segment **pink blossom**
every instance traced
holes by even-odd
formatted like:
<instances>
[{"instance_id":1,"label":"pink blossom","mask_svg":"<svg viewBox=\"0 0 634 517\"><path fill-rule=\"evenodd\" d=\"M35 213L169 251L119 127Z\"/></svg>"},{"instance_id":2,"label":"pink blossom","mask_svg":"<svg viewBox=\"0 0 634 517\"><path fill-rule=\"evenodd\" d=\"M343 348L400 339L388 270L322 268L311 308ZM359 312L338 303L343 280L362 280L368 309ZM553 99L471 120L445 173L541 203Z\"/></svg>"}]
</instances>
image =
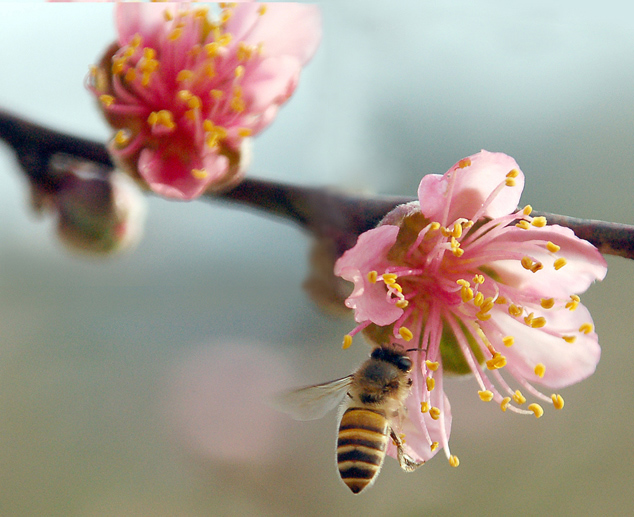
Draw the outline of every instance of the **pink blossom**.
<instances>
[{"instance_id":1,"label":"pink blossom","mask_svg":"<svg viewBox=\"0 0 634 517\"><path fill-rule=\"evenodd\" d=\"M582 380L594 372L601 353L590 312L580 303L578 295L606 275L606 263L596 248L566 228L547 224L544 217L531 217L531 206L516 210L525 180L515 160L503 154L484 151L459 161L445 175L425 175L418 188L419 201L395 208L377 228L360 235L357 244L336 262L334 273L354 283L354 290L346 301L359 325L350 335L362 331L373 343L397 343L408 349L414 363L412 392L407 403L409 414L403 427L407 452L415 458L428 460L442 445L452 465L459 464L448 448L451 416L448 401L442 390L443 374L472 374L477 382L479 399L497 402L503 410L540 417L544 411L538 402L528 403L526 396L561 409L564 401L560 394L545 395L534 386L534 382L555 390ZM518 386L502 378L501 371L507 371Z\"/></svg>"},{"instance_id":2,"label":"pink blossom","mask_svg":"<svg viewBox=\"0 0 634 517\"><path fill-rule=\"evenodd\" d=\"M208 7L195 7L188 4L118 3L115 8L118 39L106 52L98 66L92 67L87 85L100 102L101 108L110 125L117 130L108 147L117 165L160 195L187 200L196 198L206 191L217 191L232 187L240 181L248 165L250 138L264 129L275 117L279 108L294 92L302 68L315 52L320 38L320 16L317 6L294 4L260 4L248 2L224 5L215 17Z\"/></svg>"}]
</instances>

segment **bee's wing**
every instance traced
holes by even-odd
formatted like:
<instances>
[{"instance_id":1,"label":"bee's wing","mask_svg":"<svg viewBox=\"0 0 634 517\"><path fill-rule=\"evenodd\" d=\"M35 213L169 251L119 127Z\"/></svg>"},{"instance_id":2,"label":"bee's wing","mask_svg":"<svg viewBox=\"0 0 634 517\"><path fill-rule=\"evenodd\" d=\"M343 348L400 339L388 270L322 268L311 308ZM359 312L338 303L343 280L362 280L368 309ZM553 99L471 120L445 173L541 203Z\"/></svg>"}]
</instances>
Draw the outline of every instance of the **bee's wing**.
<instances>
[{"instance_id":1,"label":"bee's wing","mask_svg":"<svg viewBox=\"0 0 634 517\"><path fill-rule=\"evenodd\" d=\"M296 420L311 420L321 418L328 412L337 406L341 402L353 380L353 376L350 375L346 377L325 383L306 387L283 393L274 398L273 405L276 409L289 414Z\"/></svg>"}]
</instances>

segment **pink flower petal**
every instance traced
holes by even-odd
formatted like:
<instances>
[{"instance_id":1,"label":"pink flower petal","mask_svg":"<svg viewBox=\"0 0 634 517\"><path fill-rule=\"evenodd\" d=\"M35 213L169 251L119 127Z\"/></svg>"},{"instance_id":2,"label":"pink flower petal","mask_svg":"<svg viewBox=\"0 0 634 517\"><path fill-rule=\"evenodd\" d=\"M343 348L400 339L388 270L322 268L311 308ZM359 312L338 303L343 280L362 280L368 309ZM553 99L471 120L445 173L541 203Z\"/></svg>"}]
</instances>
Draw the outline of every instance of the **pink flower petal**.
<instances>
[{"instance_id":1,"label":"pink flower petal","mask_svg":"<svg viewBox=\"0 0 634 517\"><path fill-rule=\"evenodd\" d=\"M503 350L511 369L532 383L539 383L554 389L564 387L580 381L593 374L600 358L600 350L597 334L593 332L587 334L578 331L581 325L592 322L591 315L585 306L579 304L573 312L564 308L547 310L542 313L547 321L547 327L543 329L532 328L517 320L502 311L495 315L496 323L509 335L515 336L514 345ZM572 344L558 336L549 334L544 330L577 337ZM542 363L545 367L545 373L542 379L535 374L535 365Z\"/></svg>"},{"instance_id":2,"label":"pink flower petal","mask_svg":"<svg viewBox=\"0 0 634 517\"><path fill-rule=\"evenodd\" d=\"M318 6L293 3L266 4L266 12L262 15L258 14L264 4L252 3L242 3L234 8L233 15L227 23L227 31L233 34L233 38L255 46L264 41L264 55L269 57L285 55L295 57L303 64L307 63L315 52L321 38L321 15Z\"/></svg>"},{"instance_id":3,"label":"pink flower petal","mask_svg":"<svg viewBox=\"0 0 634 517\"><path fill-rule=\"evenodd\" d=\"M115 21L119 37L119 46L128 45L137 33L142 36L143 40L142 45L156 48L158 45L159 34L167 31L164 13L166 6L158 3L132 2L128 3L120 2L116 2L115 9Z\"/></svg>"},{"instance_id":4,"label":"pink flower petal","mask_svg":"<svg viewBox=\"0 0 634 517\"><path fill-rule=\"evenodd\" d=\"M245 78L243 89L243 96L247 102L250 110L257 112L263 111L270 105L284 103L292 94L297 84L302 65L296 58L288 56L275 57L266 59L250 70Z\"/></svg>"},{"instance_id":5,"label":"pink flower petal","mask_svg":"<svg viewBox=\"0 0 634 517\"><path fill-rule=\"evenodd\" d=\"M183 200L193 199L201 195L214 178L222 176L228 167L228 159L224 156L213 154L198 163L194 162L186 164L177 156L165 156L159 151L144 149L140 155L138 163L139 173L154 192L165 197ZM206 170L207 177L200 179L195 177L192 173L193 168Z\"/></svg>"},{"instance_id":6,"label":"pink flower petal","mask_svg":"<svg viewBox=\"0 0 634 517\"><path fill-rule=\"evenodd\" d=\"M543 268L535 273L517 266L516 261L497 261L489 265L499 275L502 282L516 286L521 290L539 293L541 297L567 298L570 293L582 294L594 281L603 279L607 271L607 262L595 247L586 241L578 238L571 229L555 225L539 228L532 228L528 230L519 230L507 233L500 240L493 239L489 247L502 246L508 249L520 250L543 264ZM545 247L529 246L530 241L551 241L562 248L556 253L549 253ZM566 258L566 265L557 270L553 267L557 258Z\"/></svg>"},{"instance_id":7,"label":"pink flower petal","mask_svg":"<svg viewBox=\"0 0 634 517\"><path fill-rule=\"evenodd\" d=\"M442 444L449 439L452 419L449 400L442 389L431 391L430 406L442 408L441 417L435 421L430 415L429 411L421 414L421 400L420 395L427 388L415 377L415 383L412 388L412 392L406 401L407 417L398 431L405 435L404 451L416 461L427 461L442 449ZM396 448L390 440L387 453L396 459ZM439 446L432 451L430 446L429 439L433 442L438 442Z\"/></svg>"},{"instance_id":8,"label":"pink flower petal","mask_svg":"<svg viewBox=\"0 0 634 517\"><path fill-rule=\"evenodd\" d=\"M368 280L367 275L372 270L380 271L384 270L387 263L387 252L396 240L398 232L398 226L384 225L366 232L360 236L354 247L346 251L342 257L337 260L334 269L335 274L349 281L354 282L354 290L346 301L346 305L355 310L355 319L360 322L370 320L379 325L387 325L394 322L404 312L393 304L387 302L385 285L381 282L373 284Z\"/></svg>"},{"instance_id":9,"label":"pink flower petal","mask_svg":"<svg viewBox=\"0 0 634 517\"><path fill-rule=\"evenodd\" d=\"M418 190L418 194L422 213L428 218L444 225L450 224L460 217L471 219L481 208L491 193L503 182L510 171L516 169L519 173L515 180L516 186L503 188L486 208L483 215L487 217L496 218L506 215L514 211L518 205L524 184L524 177L514 159L502 153L492 153L484 150L457 163L444 175L428 175L423 177ZM471 164L461 169L460 164L468 161ZM448 214L445 221L443 215L447 210Z\"/></svg>"}]
</instances>

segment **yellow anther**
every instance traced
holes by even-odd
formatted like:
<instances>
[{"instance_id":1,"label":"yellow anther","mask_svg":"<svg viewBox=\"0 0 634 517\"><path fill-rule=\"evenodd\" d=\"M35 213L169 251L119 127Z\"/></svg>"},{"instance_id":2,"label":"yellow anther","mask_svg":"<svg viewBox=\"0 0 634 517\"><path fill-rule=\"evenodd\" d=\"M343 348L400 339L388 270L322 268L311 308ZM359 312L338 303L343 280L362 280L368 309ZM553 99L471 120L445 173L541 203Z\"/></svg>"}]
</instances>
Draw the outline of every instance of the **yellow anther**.
<instances>
[{"instance_id":1,"label":"yellow anther","mask_svg":"<svg viewBox=\"0 0 634 517\"><path fill-rule=\"evenodd\" d=\"M99 99L104 106L108 107L114 103L115 102L115 98L113 96L104 94L99 96Z\"/></svg>"},{"instance_id":2,"label":"yellow anther","mask_svg":"<svg viewBox=\"0 0 634 517\"><path fill-rule=\"evenodd\" d=\"M478 292L475 296L473 302L475 306L479 307L483 304L484 300L484 295L480 292Z\"/></svg>"},{"instance_id":3,"label":"yellow anther","mask_svg":"<svg viewBox=\"0 0 634 517\"><path fill-rule=\"evenodd\" d=\"M489 320L492 316L489 312L484 312L480 311L475 314L475 315L477 319L481 321L485 321Z\"/></svg>"},{"instance_id":4,"label":"yellow anther","mask_svg":"<svg viewBox=\"0 0 634 517\"><path fill-rule=\"evenodd\" d=\"M452 252L454 255L455 256L459 258L460 257L464 254L464 250L462 248L458 247L454 248L452 248Z\"/></svg>"},{"instance_id":5,"label":"yellow anther","mask_svg":"<svg viewBox=\"0 0 634 517\"><path fill-rule=\"evenodd\" d=\"M553 265L554 265L555 270L558 270L565 266L567 263L566 259L562 257L556 259Z\"/></svg>"},{"instance_id":6,"label":"yellow anther","mask_svg":"<svg viewBox=\"0 0 634 517\"><path fill-rule=\"evenodd\" d=\"M429 361L431 360L427 360L425 361L427 368L431 371L437 371L439 367L439 362Z\"/></svg>"},{"instance_id":7,"label":"yellow anther","mask_svg":"<svg viewBox=\"0 0 634 517\"><path fill-rule=\"evenodd\" d=\"M546 218L542 216L537 216L539 217L534 217L531 222L532 225L536 227L543 227L547 225L547 220Z\"/></svg>"},{"instance_id":8,"label":"yellow anther","mask_svg":"<svg viewBox=\"0 0 634 517\"><path fill-rule=\"evenodd\" d=\"M130 46L135 48L139 46L142 42L142 38L140 34L138 33L136 33L131 40L129 44Z\"/></svg>"},{"instance_id":9,"label":"yellow anther","mask_svg":"<svg viewBox=\"0 0 634 517\"><path fill-rule=\"evenodd\" d=\"M533 209L531 205L527 205L522 209L523 214L527 216L531 214Z\"/></svg>"},{"instance_id":10,"label":"yellow anther","mask_svg":"<svg viewBox=\"0 0 634 517\"><path fill-rule=\"evenodd\" d=\"M175 41L179 39L182 35L183 29L182 27L175 27L168 36L169 41Z\"/></svg>"},{"instance_id":11,"label":"yellow anther","mask_svg":"<svg viewBox=\"0 0 634 517\"><path fill-rule=\"evenodd\" d=\"M532 323L534 319L534 313L532 312L528 314L528 315L524 317L524 321L527 325L531 326Z\"/></svg>"},{"instance_id":12,"label":"yellow anther","mask_svg":"<svg viewBox=\"0 0 634 517\"><path fill-rule=\"evenodd\" d=\"M432 452L438 448L439 444L439 442L436 442L436 441L431 444L430 449Z\"/></svg>"},{"instance_id":13,"label":"yellow anther","mask_svg":"<svg viewBox=\"0 0 634 517\"><path fill-rule=\"evenodd\" d=\"M471 160L468 158L464 158L458 162L458 167L461 169L463 169L471 165Z\"/></svg>"},{"instance_id":14,"label":"yellow anther","mask_svg":"<svg viewBox=\"0 0 634 517\"><path fill-rule=\"evenodd\" d=\"M234 76L237 78L241 78L244 74L244 66L240 65L236 67L234 71Z\"/></svg>"},{"instance_id":15,"label":"yellow anther","mask_svg":"<svg viewBox=\"0 0 634 517\"><path fill-rule=\"evenodd\" d=\"M173 19L173 15L170 11L166 9L163 13L163 18L164 16L165 21L172 21Z\"/></svg>"},{"instance_id":16,"label":"yellow anther","mask_svg":"<svg viewBox=\"0 0 634 517\"><path fill-rule=\"evenodd\" d=\"M236 56L239 61L248 61L253 55L254 47L247 44L243 42L239 42L237 51Z\"/></svg>"},{"instance_id":17,"label":"yellow anther","mask_svg":"<svg viewBox=\"0 0 634 517\"><path fill-rule=\"evenodd\" d=\"M409 304L409 302L408 301L404 299L401 299L396 302L396 307L402 309L406 308Z\"/></svg>"},{"instance_id":18,"label":"yellow anther","mask_svg":"<svg viewBox=\"0 0 634 517\"><path fill-rule=\"evenodd\" d=\"M201 99L197 96L193 95L187 102L189 108L192 109L199 109L202 107L202 103Z\"/></svg>"},{"instance_id":19,"label":"yellow anther","mask_svg":"<svg viewBox=\"0 0 634 517\"><path fill-rule=\"evenodd\" d=\"M217 56L219 52L220 48L220 47L219 43L214 41L205 45L203 48L206 53L208 57L212 58Z\"/></svg>"},{"instance_id":20,"label":"yellow anther","mask_svg":"<svg viewBox=\"0 0 634 517\"><path fill-rule=\"evenodd\" d=\"M252 134L252 130L249 128L239 128L238 131L238 136L243 137L243 138L250 137Z\"/></svg>"},{"instance_id":21,"label":"yellow anther","mask_svg":"<svg viewBox=\"0 0 634 517\"><path fill-rule=\"evenodd\" d=\"M263 15L267 12L267 6L265 5L261 5L258 10L258 14L262 16Z\"/></svg>"},{"instance_id":22,"label":"yellow anther","mask_svg":"<svg viewBox=\"0 0 634 517\"><path fill-rule=\"evenodd\" d=\"M535 273L540 270L543 269L543 264L540 262L535 262L530 269L531 271L531 272Z\"/></svg>"},{"instance_id":23,"label":"yellow anther","mask_svg":"<svg viewBox=\"0 0 634 517\"><path fill-rule=\"evenodd\" d=\"M246 109L246 104L244 100L239 97L235 97L231 99L230 104L232 110L238 113L240 113Z\"/></svg>"},{"instance_id":24,"label":"yellow anther","mask_svg":"<svg viewBox=\"0 0 634 517\"><path fill-rule=\"evenodd\" d=\"M450 466L454 467L458 467L460 462L458 457L454 455L451 455L449 459L449 462Z\"/></svg>"},{"instance_id":25,"label":"yellow anther","mask_svg":"<svg viewBox=\"0 0 634 517\"><path fill-rule=\"evenodd\" d=\"M387 286L389 290L397 291L398 293L402 293L402 289L401 285L395 282Z\"/></svg>"},{"instance_id":26,"label":"yellow anther","mask_svg":"<svg viewBox=\"0 0 634 517\"><path fill-rule=\"evenodd\" d=\"M477 284L482 284L485 282L485 278L483 275L479 274L477 275L475 275L473 279L473 282Z\"/></svg>"},{"instance_id":27,"label":"yellow anther","mask_svg":"<svg viewBox=\"0 0 634 517\"><path fill-rule=\"evenodd\" d=\"M205 168L201 169L193 168L191 171L191 173L194 178L202 180L208 177L208 173Z\"/></svg>"},{"instance_id":28,"label":"yellow anther","mask_svg":"<svg viewBox=\"0 0 634 517\"><path fill-rule=\"evenodd\" d=\"M194 75L194 73L190 70L182 69L184 70L179 71L176 78L177 82L180 82L192 79Z\"/></svg>"},{"instance_id":29,"label":"yellow anther","mask_svg":"<svg viewBox=\"0 0 634 517\"><path fill-rule=\"evenodd\" d=\"M507 302L506 298L502 296L498 296L498 297L495 301L496 304L506 304Z\"/></svg>"},{"instance_id":30,"label":"yellow anther","mask_svg":"<svg viewBox=\"0 0 634 517\"><path fill-rule=\"evenodd\" d=\"M382 278L386 285L389 285L395 283L397 279L398 278L396 274L389 274L387 273L382 275Z\"/></svg>"},{"instance_id":31,"label":"yellow anther","mask_svg":"<svg viewBox=\"0 0 634 517\"><path fill-rule=\"evenodd\" d=\"M537 376L541 378L543 378L545 374L545 369L546 371L545 365L541 363L538 363L535 367L534 371Z\"/></svg>"},{"instance_id":32,"label":"yellow anther","mask_svg":"<svg viewBox=\"0 0 634 517\"><path fill-rule=\"evenodd\" d=\"M512 336L505 336L502 340L504 346L509 347L513 345L514 343L514 337Z\"/></svg>"},{"instance_id":33,"label":"yellow anther","mask_svg":"<svg viewBox=\"0 0 634 517\"><path fill-rule=\"evenodd\" d=\"M550 298L546 299L541 299L541 303L540 304L542 308L547 309L551 309L554 305L555 301L554 298Z\"/></svg>"},{"instance_id":34,"label":"yellow anther","mask_svg":"<svg viewBox=\"0 0 634 517\"><path fill-rule=\"evenodd\" d=\"M545 326L547 322L547 320L543 317L538 317L536 318L532 318L529 324L532 328L541 328Z\"/></svg>"},{"instance_id":35,"label":"yellow anther","mask_svg":"<svg viewBox=\"0 0 634 517\"><path fill-rule=\"evenodd\" d=\"M543 414L544 413L543 409L540 405L536 403L533 403L528 406L528 410L532 411L534 414L536 418L540 418Z\"/></svg>"},{"instance_id":36,"label":"yellow anther","mask_svg":"<svg viewBox=\"0 0 634 517\"><path fill-rule=\"evenodd\" d=\"M468 302L474 298L474 294L473 289L464 287L462 287L460 292L461 298L466 304Z\"/></svg>"},{"instance_id":37,"label":"yellow anther","mask_svg":"<svg viewBox=\"0 0 634 517\"><path fill-rule=\"evenodd\" d=\"M220 18L222 24L226 24L232 16L234 12L230 9L225 9L221 14Z\"/></svg>"},{"instance_id":38,"label":"yellow anther","mask_svg":"<svg viewBox=\"0 0 634 517\"><path fill-rule=\"evenodd\" d=\"M466 288L470 287L470 283L466 280L464 279L460 279L456 281L457 284L463 287L467 287Z\"/></svg>"},{"instance_id":39,"label":"yellow anther","mask_svg":"<svg viewBox=\"0 0 634 517\"><path fill-rule=\"evenodd\" d=\"M177 93L177 98L180 100L185 102L192 98L193 94L188 90L184 89L183 90L179 90ZM210 122L212 121L205 120L205 122Z\"/></svg>"},{"instance_id":40,"label":"yellow anther","mask_svg":"<svg viewBox=\"0 0 634 517\"><path fill-rule=\"evenodd\" d=\"M352 345L353 339L351 335L350 334L346 334L343 339L342 348L343 350L347 349Z\"/></svg>"},{"instance_id":41,"label":"yellow anther","mask_svg":"<svg viewBox=\"0 0 634 517\"><path fill-rule=\"evenodd\" d=\"M510 304L508 310L509 314L515 317L518 317L522 315L523 311L521 307L514 304Z\"/></svg>"},{"instance_id":42,"label":"yellow anther","mask_svg":"<svg viewBox=\"0 0 634 517\"><path fill-rule=\"evenodd\" d=\"M486 297L481 305L480 312L485 313L491 310L494 306L494 302L492 297Z\"/></svg>"},{"instance_id":43,"label":"yellow anther","mask_svg":"<svg viewBox=\"0 0 634 517\"><path fill-rule=\"evenodd\" d=\"M494 395L491 391L487 390L483 390L485 391L478 391L479 396L482 401L489 402L493 399Z\"/></svg>"},{"instance_id":44,"label":"yellow anther","mask_svg":"<svg viewBox=\"0 0 634 517\"><path fill-rule=\"evenodd\" d=\"M522 229L526 230L530 228L530 224L529 222L525 220L522 220L517 223L516 224L515 226L521 229Z\"/></svg>"},{"instance_id":45,"label":"yellow anther","mask_svg":"<svg viewBox=\"0 0 634 517\"><path fill-rule=\"evenodd\" d=\"M426 380L426 384L427 390L431 392L435 387L435 379L434 379L431 377L427 377Z\"/></svg>"},{"instance_id":46,"label":"yellow anther","mask_svg":"<svg viewBox=\"0 0 634 517\"><path fill-rule=\"evenodd\" d=\"M511 187L515 186L516 184L515 179L513 178L506 178L505 181L506 186Z\"/></svg>"},{"instance_id":47,"label":"yellow anther","mask_svg":"<svg viewBox=\"0 0 634 517\"><path fill-rule=\"evenodd\" d=\"M523 256L521 260L521 264L524 269L529 270L533 267L533 261L530 257L526 256Z\"/></svg>"},{"instance_id":48,"label":"yellow anther","mask_svg":"<svg viewBox=\"0 0 634 517\"><path fill-rule=\"evenodd\" d=\"M511 400L511 397L505 397L502 401L500 405L501 409L505 412L506 411Z\"/></svg>"},{"instance_id":49,"label":"yellow anther","mask_svg":"<svg viewBox=\"0 0 634 517\"><path fill-rule=\"evenodd\" d=\"M400 327L399 332L398 330L400 336L406 341L410 341L413 337L413 333L407 328L403 326L404 327Z\"/></svg>"},{"instance_id":50,"label":"yellow anther","mask_svg":"<svg viewBox=\"0 0 634 517\"><path fill-rule=\"evenodd\" d=\"M425 413L429 411L429 403L427 402L421 402L421 413Z\"/></svg>"},{"instance_id":51,"label":"yellow anther","mask_svg":"<svg viewBox=\"0 0 634 517\"><path fill-rule=\"evenodd\" d=\"M441 413L439 408L435 407L431 407L429 410L429 413L432 419L434 420L438 420L440 417Z\"/></svg>"},{"instance_id":52,"label":"yellow anther","mask_svg":"<svg viewBox=\"0 0 634 517\"><path fill-rule=\"evenodd\" d=\"M231 42L233 38L232 34L228 33L224 33L217 41L222 46L228 46Z\"/></svg>"},{"instance_id":53,"label":"yellow anther","mask_svg":"<svg viewBox=\"0 0 634 517\"><path fill-rule=\"evenodd\" d=\"M507 173L506 178L515 178L519 176L519 172L517 169L513 169Z\"/></svg>"},{"instance_id":54,"label":"yellow anther","mask_svg":"<svg viewBox=\"0 0 634 517\"><path fill-rule=\"evenodd\" d=\"M579 331L585 334L588 334L592 332L593 330L593 325L589 323L584 323L579 327Z\"/></svg>"},{"instance_id":55,"label":"yellow anther","mask_svg":"<svg viewBox=\"0 0 634 517\"><path fill-rule=\"evenodd\" d=\"M568 343L574 343L576 340L576 336L572 335L566 335L562 336L562 339Z\"/></svg>"},{"instance_id":56,"label":"yellow anther","mask_svg":"<svg viewBox=\"0 0 634 517\"><path fill-rule=\"evenodd\" d=\"M137 74L136 75L136 70L132 68L131 68L126 71L126 72L124 76L125 82L126 80L129 84L130 83L136 80Z\"/></svg>"},{"instance_id":57,"label":"yellow anther","mask_svg":"<svg viewBox=\"0 0 634 517\"><path fill-rule=\"evenodd\" d=\"M127 130L124 129L117 131L113 139L116 145L121 147L125 146L129 143L130 139L130 132Z\"/></svg>"},{"instance_id":58,"label":"yellow anther","mask_svg":"<svg viewBox=\"0 0 634 517\"><path fill-rule=\"evenodd\" d=\"M555 253L559 251L560 250L560 246L557 245L549 241L548 241L546 245L547 250L553 253Z\"/></svg>"},{"instance_id":59,"label":"yellow anther","mask_svg":"<svg viewBox=\"0 0 634 517\"><path fill-rule=\"evenodd\" d=\"M486 361L486 365L489 370L493 370L503 368L507 362L506 357L499 353L495 352L492 358Z\"/></svg>"},{"instance_id":60,"label":"yellow anther","mask_svg":"<svg viewBox=\"0 0 634 517\"><path fill-rule=\"evenodd\" d=\"M156 50L150 47L145 47L143 50L143 57L147 60L151 60L155 58L156 54Z\"/></svg>"},{"instance_id":61,"label":"yellow anther","mask_svg":"<svg viewBox=\"0 0 634 517\"><path fill-rule=\"evenodd\" d=\"M570 301L566 303L565 308L570 309L568 310L573 311L576 309L580 302L580 298L576 295L571 295L570 297Z\"/></svg>"},{"instance_id":62,"label":"yellow anther","mask_svg":"<svg viewBox=\"0 0 634 517\"><path fill-rule=\"evenodd\" d=\"M441 226L439 222L432 222L430 225L429 231L431 232L436 231L441 228Z\"/></svg>"},{"instance_id":63,"label":"yellow anther","mask_svg":"<svg viewBox=\"0 0 634 517\"><path fill-rule=\"evenodd\" d=\"M463 229L461 224L459 223L455 223L453 228L453 232L452 233L454 238L459 239L462 235L462 233Z\"/></svg>"},{"instance_id":64,"label":"yellow anther","mask_svg":"<svg viewBox=\"0 0 634 517\"><path fill-rule=\"evenodd\" d=\"M564 406L564 399L558 394L552 394L551 397L553 404L554 408L558 410L561 410Z\"/></svg>"},{"instance_id":65,"label":"yellow anther","mask_svg":"<svg viewBox=\"0 0 634 517\"><path fill-rule=\"evenodd\" d=\"M512 398L518 405L522 405L526 402L526 398L523 395L519 390L516 390L512 397Z\"/></svg>"}]
</instances>

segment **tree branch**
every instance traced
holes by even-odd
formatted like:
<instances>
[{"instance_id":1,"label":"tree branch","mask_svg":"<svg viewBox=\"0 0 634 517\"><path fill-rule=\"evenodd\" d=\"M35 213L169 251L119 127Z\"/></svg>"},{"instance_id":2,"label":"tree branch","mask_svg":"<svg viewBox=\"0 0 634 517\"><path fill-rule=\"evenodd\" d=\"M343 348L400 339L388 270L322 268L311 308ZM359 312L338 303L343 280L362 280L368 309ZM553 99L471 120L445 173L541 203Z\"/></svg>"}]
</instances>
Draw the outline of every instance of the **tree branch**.
<instances>
[{"instance_id":1,"label":"tree branch","mask_svg":"<svg viewBox=\"0 0 634 517\"><path fill-rule=\"evenodd\" d=\"M376 226L386 213L399 204L409 202L413 198L386 196L364 196L339 192L333 189L295 186L255 179L245 179L241 184L226 193L205 195L206 199L223 200L249 206L292 221L317 236L333 240L338 256L354 245L359 234ZM112 168L113 164L104 145L98 142L65 134L28 121L0 109L0 136L14 149L19 162L27 176L41 188L52 191L58 189L57 178L51 172L49 165L52 157L57 154L67 154L79 159L95 162ZM587 220L543 212L533 212L547 218L549 223L571 228L577 236L590 242L598 248L601 253L634 259L634 226L595 220Z\"/></svg>"}]
</instances>

